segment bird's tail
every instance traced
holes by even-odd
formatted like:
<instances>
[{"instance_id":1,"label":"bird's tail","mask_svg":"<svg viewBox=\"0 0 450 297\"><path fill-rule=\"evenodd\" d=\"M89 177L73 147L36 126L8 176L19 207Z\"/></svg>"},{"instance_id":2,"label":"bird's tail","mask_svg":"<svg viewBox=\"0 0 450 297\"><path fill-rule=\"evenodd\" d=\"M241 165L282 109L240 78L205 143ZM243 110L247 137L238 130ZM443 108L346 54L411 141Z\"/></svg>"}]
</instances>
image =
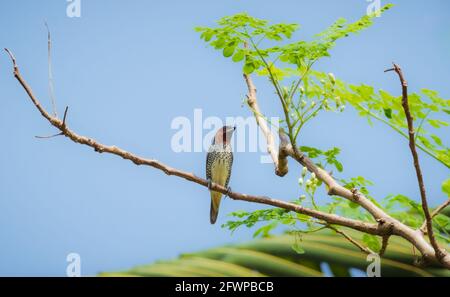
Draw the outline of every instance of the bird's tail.
<instances>
[{"instance_id":1,"label":"bird's tail","mask_svg":"<svg viewBox=\"0 0 450 297\"><path fill-rule=\"evenodd\" d=\"M213 224L216 222L219 210L220 203L222 195L222 193L216 192L211 192L211 197L210 216L210 223Z\"/></svg>"}]
</instances>

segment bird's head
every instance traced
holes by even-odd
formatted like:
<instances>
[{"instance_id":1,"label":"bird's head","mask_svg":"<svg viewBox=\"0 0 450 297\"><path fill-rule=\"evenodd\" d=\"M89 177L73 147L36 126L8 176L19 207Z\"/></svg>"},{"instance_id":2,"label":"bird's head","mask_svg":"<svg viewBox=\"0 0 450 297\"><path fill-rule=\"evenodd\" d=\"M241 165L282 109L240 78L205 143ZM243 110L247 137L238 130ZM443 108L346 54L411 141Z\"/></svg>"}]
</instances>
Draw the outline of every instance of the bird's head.
<instances>
[{"instance_id":1,"label":"bird's head","mask_svg":"<svg viewBox=\"0 0 450 297\"><path fill-rule=\"evenodd\" d=\"M222 128L218 129L213 140L213 143L216 144L229 144L234 131L236 130L236 126L223 126Z\"/></svg>"}]
</instances>

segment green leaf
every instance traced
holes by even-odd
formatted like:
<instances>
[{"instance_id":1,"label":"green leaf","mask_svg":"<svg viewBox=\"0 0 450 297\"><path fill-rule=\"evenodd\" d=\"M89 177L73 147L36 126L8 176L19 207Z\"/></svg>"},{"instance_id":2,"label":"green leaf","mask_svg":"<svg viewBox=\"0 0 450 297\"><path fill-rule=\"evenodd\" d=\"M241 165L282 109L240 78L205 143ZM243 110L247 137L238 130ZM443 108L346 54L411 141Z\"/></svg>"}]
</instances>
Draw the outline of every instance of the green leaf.
<instances>
[{"instance_id":1,"label":"green leaf","mask_svg":"<svg viewBox=\"0 0 450 297\"><path fill-rule=\"evenodd\" d=\"M442 190L446 195L450 197L450 178L446 180L442 183Z\"/></svg>"},{"instance_id":2,"label":"green leaf","mask_svg":"<svg viewBox=\"0 0 450 297\"><path fill-rule=\"evenodd\" d=\"M311 217L306 215L297 213L296 215L297 219L301 222L306 222L311 221Z\"/></svg>"},{"instance_id":3,"label":"green leaf","mask_svg":"<svg viewBox=\"0 0 450 297\"><path fill-rule=\"evenodd\" d=\"M350 207L350 208L355 209L359 208L360 206L359 204L352 201L349 201L348 204Z\"/></svg>"},{"instance_id":4,"label":"green leaf","mask_svg":"<svg viewBox=\"0 0 450 297\"><path fill-rule=\"evenodd\" d=\"M316 148L305 146L301 146L300 149L302 151L306 153L307 153L308 157L313 158L315 158L323 154L324 153L320 150Z\"/></svg>"},{"instance_id":5,"label":"green leaf","mask_svg":"<svg viewBox=\"0 0 450 297\"><path fill-rule=\"evenodd\" d=\"M255 69L255 64L254 66L253 62L249 62L251 63L246 63L243 68L243 72L246 74L251 74Z\"/></svg>"},{"instance_id":6,"label":"green leaf","mask_svg":"<svg viewBox=\"0 0 450 297\"><path fill-rule=\"evenodd\" d=\"M276 221L273 222L267 225L263 226L255 231L253 235L253 237L258 237L256 236L260 235L263 237L268 237L271 230L275 228L278 224Z\"/></svg>"},{"instance_id":7,"label":"green leaf","mask_svg":"<svg viewBox=\"0 0 450 297\"><path fill-rule=\"evenodd\" d=\"M224 57L228 57L232 56L235 50L235 46L228 46L226 47L225 47L223 51L223 55Z\"/></svg>"},{"instance_id":8,"label":"green leaf","mask_svg":"<svg viewBox=\"0 0 450 297\"><path fill-rule=\"evenodd\" d=\"M430 136L434 141L437 145L442 146L443 146L443 143L441 139L436 135L430 135Z\"/></svg>"},{"instance_id":9,"label":"green leaf","mask_svg":"<svg viewBox=\"0 0 450 297\"><path fill-rule=\"evenodd\" d=\"M448 126L448 123L444 121L440 120L439 120L434 119L428 120L428 123L435 128L439 128L443 126Z\"/></svg>"},{"instance_id":10,"label":"green leaf","mask_svg":"<svg viewBox=\"0 0 450 297\"><path fill-rule=\"evenodd\" d=\"M242 61L245 56L245 52L241 50L237 50L232 58L232 61L237 62Z\"/></svg>"},{"instance_id":11,"label":"green leaf","mask_svg":"<svg viewBox=\"0 0 450 297\"><path fill-rule=\"evenodd\" d=\"M210 30L205 32L204 33L204 40L207 42L209 42L212 38L214 35L214 31Z\"/></svg>"},{"instance_id":12,"label":"green leaf","mask_svg":"<svg viewBox=\"0 0 450 297\"><path fill-rule=\"evenodd\" d=\"M343 167L342 163L338 162L340 161L335 160L334 161L333 163L338 171L338 172L342 172L343 171Z\"/></svg>"},{"instance_id":13,"label":"green leaf","mask_svg":"<svg viewBox=\"0 0 450 297\"><path fill-rule=\"evenodd\" d=\"M385 107L384 112L385 116L390 119L392 118L392 110L391 108L387 108L387 110Z\"/></svg>"},{"instance_id":14,"label":"green leaf","mask_svg":"<svg viewBox=\"0 0 450 297\"><path fill-rule=\"evenodd\" d=\"M365 234L362 237L363 242L373 251L378 251L381 249L381 245L377 237L373 235Z\"/></svg>"},{"instance_id":15,"label":"green leaf","mask_svg":"<svg viewBox=\"0 0 450 297\"><path fill-rule=\"evenodd\" d=\"M294 251L298 254L304 254L305 252L305 250L297 243L296 243L291 246Z\"/></svg>"},{"instance_id":16,"label":"green leaf","mask_svg":"<svg viewBox=\"0 0 450 297\"><path fill-rule=\"evenodd\" d=\"M211 41L211 45L213 45L216 49L220 49L225 47L226 41L222 38L220 38L216 40L212 42Z\"/></svg>"}]
</instances>

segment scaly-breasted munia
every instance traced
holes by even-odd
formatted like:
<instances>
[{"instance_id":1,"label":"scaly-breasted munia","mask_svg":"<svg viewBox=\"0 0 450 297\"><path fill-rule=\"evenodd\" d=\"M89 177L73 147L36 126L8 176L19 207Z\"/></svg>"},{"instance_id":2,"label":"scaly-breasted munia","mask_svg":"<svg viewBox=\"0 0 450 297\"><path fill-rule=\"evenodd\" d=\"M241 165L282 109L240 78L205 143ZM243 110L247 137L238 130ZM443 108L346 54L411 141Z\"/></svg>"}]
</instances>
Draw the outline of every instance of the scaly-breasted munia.
<instances>
[{"instance_id":1,"label":"scaly-breasted munia","mask_svg":"<svg viewBox=\"0 0 450 297\"><path fill-rule=\"evenodd\" d=\"M230 143L232 135L235 130L235 127L228 126L224 126L217 131L207 154L206 167L206 176L210 186L213 183L218 184L227 188L230 178L233 160L233 155ZM211 191L210 222L212 225L216 222L218 214L220 202L222 197L222 193L213 191Z\"/></svg>"}]
</instances>

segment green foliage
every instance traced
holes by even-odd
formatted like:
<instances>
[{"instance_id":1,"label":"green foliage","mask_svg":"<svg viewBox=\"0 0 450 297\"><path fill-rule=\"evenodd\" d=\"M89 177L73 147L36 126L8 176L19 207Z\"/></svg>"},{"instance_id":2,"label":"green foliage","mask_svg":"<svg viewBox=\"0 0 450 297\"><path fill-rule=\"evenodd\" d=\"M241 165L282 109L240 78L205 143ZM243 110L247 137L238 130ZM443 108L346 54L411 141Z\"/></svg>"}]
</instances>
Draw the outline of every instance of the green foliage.
<instances>
[{"instance_id":1,"label":"green foliage","mask_svg":"<svg viewBox=\"0 0 450 297\"><path fill-rule=\"evenodd\" d=\"M272 222L260 228L254 233L254 237L261 235L262 236L268 236L270 231L276 227L276 222L282 222L287 224L291 218L291 214L287 210L278 208L272 209L265 209L259 210L249 213L250 212L240 211L233 212L229 215L243 220L233 221L229 221L221 226L232 231L243 225L247 227L252 227L256 224L262 222Z\"/></svg>"},{"instance_id":2,"label":"green foliage","mask_svg":"<svg viewBox=\"0 0 450 297\"><path fill-rule=\"evenodd\" d=\"M292 249L298 254L304 254L305 252L305 250L299 245L301 244L295 243L292 245Z\"/></svg>"},{"instance_id":3,"label":"green foliage","mask_svg":"<svg viewBox=\"0 0 450 297\"><path fill-rule=\"evenodd\" d=\"M316 71L312 71L311 67L318 59L330 56L329 51L335 45L336 41L367 28L372 25L375 15L366 15L355 22L349 23L344 19L340 19L322 32L316 35L314 39L310 41L303 40L288 42L300 26L296 24L286 23L270 24L268 21L252 17L245 13L240 13L235 15L222 18L217 23L218 27L197 27L196 30L201 33L200 37L215 49L220 50L225 57L231 57L232 61L243 63L243 73L249 74L256 71L259 75L267 76L273 85L282 104L285 115L285 123L291 140L295 140L306 123L317 116L320 111L343 111L345 107L340 100L336 100L335 89L336 82L333 74L325 74ZM332 162L338 171L344 170L342 164L338 162ZM389 4L383 7L380 14L393 6ZM335 105L330 105L331 101L335 101Z\"/></svg>"},{"instance_id":4,"label":"green foliage","mask_svg":"<svg viewBox=\"0 0 450 297\"><path fill-rule=\"evenodd\" d=\"M218 26L214 28L204 27L197 27L196 31L201 33L200 37L206 42L216 49L221 51L225 57L232 57L233 62L239 62L244 60L243 69L245 73L251 73L263 67L271 67L266 63L268 58L274 58L274 62L279 61L294 66L298 69L310 64L314 61L320 58L329 56L329 51L335 44L338 39L349 36L349 34L356 33L370 26L375 15L365 16L353 23L349 23L344 19L340 19L324 31L316 36L316 39L309 41L300 41L284 44L280 42L290 39L299 28L297 24L288 24L284 23L272 24L265 20L254 18L245 13L239 13L232 16L228 16L221 19L217 22ZM391 7L391 5L387 5L380 10L383 12ZM264 47L260 46L264 41L269 44ZM269 42L277 42L276 46Z\"/></svg>"},{"instance_id":5,"label":"green foliage","mask_svg":"<svg viewBox=\"0 0 450 297\"><path fill-rule=\"evenodd\" d=\"M448 126L448 122L443 120L449 112L450 106L450 100L441 98L437 92L426 89L422 89L420 93L410 93L408 97L409 105L412 116L415 120L417 147L447 167L450 167L450 148L446 146L438 135L438 130ZM407 124L401 101L401 96L395 96L383 90L376 92L373 87L365 85L355 85L347 84L340 80L336 79L335 95L334 99L339 101L340 104L347 104L352 106L358 111L359 115L367 119L370 124L373 119L383 122L392 128L404 137L408 138Z\"/></svg>"},{"instance_id":6,"label":"green foliage","mask_svg":"<svg viewBox=\"0 0 450 297\"><path fill-rule=\"evenodd\" d=\"M417 213L418 214L423 215L421 205L415 201L403 195L398 194L400 195L390 195L385 199L386 203L386 208L391 209L395 208L393 207L397 205L398 205L403 208L403 210L413 211Z\"/></svg>"},{"instance_id":7,"label":"green foliage","mask_svg":"<svg viewBox=\"0 0 450 297\"><path fill-rule=\"evenodd\" d=\"M357 248L339 235L334 233L323 230L315 233L304 234L300 243L295 235L285 235L260 239L236 245L231 245L185 254L170 260L161 260L154 263L138 266L125 271L117 272L104 272L99 276L177 276L181 277L204 276L295 276L324 276L323 263L327 263L334 276L350 276L350 269L358 269L365 273L368 263L365 254L361 253ZM416 257L410 244L400 238L391 238L389 247L381 262L381 273L382 277L397 276L450 276L450 272L446 269L433 266L425 268L416 267L412 265ZM349 231L349 234L357 240L363 240L359 233Z\"/></svg>"},{"instance_id":8,"label":"green foliage","mask_svg":"<svg viewBox=\"0 0 450 297\"><path fill-rule=\"evenodd\" d=\"M344 165L337 159L341 149L335 147L325 150L305 145L298 146L296 141L306 124L323 112L342 113L348 105L355 109L361 117L366 118L371 125L373 120L382 122L404 137L408 138L407 124L400 97L364 84L356 85L345 83L333 74L314 70L313 66L319 59L330 56L330 51L340 39L359 32L371 26L378 12L371 15L366 15L354 22L348 22L342 18L310 40L291 41L299 28L298 24L284 23L272 24L265 20L255 18L243 13L225 17L217 22L218 26L212 28L204 27L196 28L201 38L225 57L242 65L242 71L246 74L256 73L267 78L274 89L283 109L284 118L280 123L292 144L297 147L321 168L330 171L336 170L338 175L344 174ZM441 138L447 132L440 132L449 125L445 120L450 112L450 100L442 98L436 91L422 89L419 93L409 93L409 104L411 113L415 121L417 147L447 167L450 167L450 150ZM232 231L241 226L251 227L258 226L253 237L269 237L271 232L279 226L285 226L294 233L299 234L313 233L328 227L325 223L306 216L279 209L266 209L253 212L235 212L230 215L237 219L230 221L222 226ZM423 212L420 204L403 195L390 195L379 203L370 195L369 188L373 184L362 176L351 178L338 178L347 189L357 189L374 203L399 220L412 227L419 228L424 220ZM372 216L357 204L348 200L333 196L330 202L320 205L316 203L316 190L322 186L322 182L304 168L298 180L300 188L299 198L295 202L319 210L365 221L374 222ZM441 239L449 241L449 218L444 215L437 215L433 221L433 225ZM380 242L378 238L370 235L364 235L361 239L365 245L375 251L379 250ZM290 250L303 253L303 246L297 240ZM448 197L450 189L450 180L446 180L441 187ZM384 12L393 6L389 4L383 7L379 13Z\"/></svg>"},{"instance_id":9,"label":"green foliage","mask_svg":"<svg viewBox=\"0 0 450 297\"><path fill-rule=\"evenodd\" d=\"M331 201L324 206L320 209L331 213L335 213L349 218L361 220L370 222L374 222L373 218L367 211L363 209L357 204L349 200L343 198L337 197L332 197Z\"/></svg>"},{"instance_id":10,"label":"green foliage","mask_svg":"<svg viewBox=\"0 0 450 297\"><path fill-rule=\"evenodd\" d=\"M371 250L378 253L381 248L381 244L379 239L375 236L368 234L363 234L362 239L363 243Z\"/></svg>"},{"instance_id":11,"label":"green foliage","mask_svg":"<svg viewBox=\"0 0 450 297\"><path fill-rule=\"evenodd\" d=\"M226 228L233 232L238 228L242 226L245 226L249 228L253 227L258 224L260 227L254 232L253 237L269 237L271 231L275 229L279 225L294 226L298 220L303 220L304 218L299 219L297 215L288 211L284 209L278 208L273 208L271 209L264 209L251 212L239 211L233 212L229 215L238 219L239 220L231 220L222 225L223 228ZM305 218L309 219L308 217Z\"/></svg>"},{"instance_id":12,"label":"green foliage","mask_svg":"<svg viewBox=\"0 0 450 297\"><path fill-rule=\"evenodd\" d=\"M420 228L425 220L421 204L403 195L388 195L383 201L384 208L388 211L391 216L397 219L407 225L413 228ZM450 217L443 214L439 214L433 218L433 227L435 230L435 234L442 240L450 244Z\"/></svg>"},{"instance_id":13,"label":"green foliage","mask_svg":"<svg viewBox=\"0 0 450 297\"><path fill-rule=\"evenodd\" d=\"M442 183L442 191L448 196L446 197L450 197L450 178L446 180Z\"/></svg>"},{"instance_id":14,"label":"green foliage","mask_svg":"<svg viewBox=\"0 0 450 297\"><path fill-rule=\"evenodd\" d=\"M300 150L306 154L310 158L315 160L316 164L320 167L324 169L329 165L333 165L339 173L343 171L343 166L341 162L336 159L340 152L340 148L334 147L325 151L312 147L304 146L300 146Z\"/></svg>"}]
</instances>

